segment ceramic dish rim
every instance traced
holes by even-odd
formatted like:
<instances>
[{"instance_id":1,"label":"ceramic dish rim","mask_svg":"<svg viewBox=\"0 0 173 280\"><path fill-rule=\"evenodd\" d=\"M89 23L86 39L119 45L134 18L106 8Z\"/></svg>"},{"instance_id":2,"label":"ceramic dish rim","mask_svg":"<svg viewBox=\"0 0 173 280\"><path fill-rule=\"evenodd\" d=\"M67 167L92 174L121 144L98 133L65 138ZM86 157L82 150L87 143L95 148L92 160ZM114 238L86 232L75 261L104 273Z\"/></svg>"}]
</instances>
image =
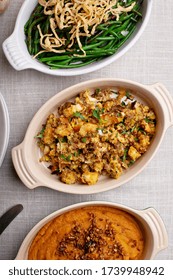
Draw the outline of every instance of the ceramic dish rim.
<instances>
[{"instance_id":1,"label":"ceramic dish rim","mask_svg":"<svg viewBox=\"0 0 173 280\"><path fill-rule=\"evenodd\" d=\"M4 120L4 135L2 151L0 157L0 168L2 164L5 157L6 151L8 146L10 130L10 126L9 115L6 103L5 104L5 100L0 91L0 106L2 109L2 111L4 119L3 122Z\"/></svg>"}]
</instances>

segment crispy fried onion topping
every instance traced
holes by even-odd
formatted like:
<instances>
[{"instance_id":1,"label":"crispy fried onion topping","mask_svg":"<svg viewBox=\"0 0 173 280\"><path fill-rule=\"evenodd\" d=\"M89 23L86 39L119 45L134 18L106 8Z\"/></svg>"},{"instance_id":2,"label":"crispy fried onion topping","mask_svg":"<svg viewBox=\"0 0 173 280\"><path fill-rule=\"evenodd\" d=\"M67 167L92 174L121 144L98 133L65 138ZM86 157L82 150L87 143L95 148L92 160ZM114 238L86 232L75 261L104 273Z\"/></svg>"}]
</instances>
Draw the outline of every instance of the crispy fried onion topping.
<instances>
[{"instance_id":1,"label":"crispy fried onion topping","mask_svg":"<svg viewBox=\"0 0 173 280\"><path fill-rule=\"evenodd\" d=\"M44 7L44 14L50 16L50 28L52 32L48 34L43 35L40 27L38 24L38 28L40 35L40 44L43 49L41 52L50 52L61 53L66 51L56 49L66 45L67 38L60 38L56 32L56 28L62 30L66 28L70 28L69 34L70 34L69 44L65 47L70 50L76 41L80 49L83 53L84 57L86 54L82 47L82 44L80 38L83 36L89 37L94 34L96 29L99 24L107 22L110 18L115 17L118 21L120 15L124 12L130 12L133 8L136 2L133 2L130 6L126 7L120 6L117 0L47 0L38 0L39 4Z\"/></svg>"}]
</instances>

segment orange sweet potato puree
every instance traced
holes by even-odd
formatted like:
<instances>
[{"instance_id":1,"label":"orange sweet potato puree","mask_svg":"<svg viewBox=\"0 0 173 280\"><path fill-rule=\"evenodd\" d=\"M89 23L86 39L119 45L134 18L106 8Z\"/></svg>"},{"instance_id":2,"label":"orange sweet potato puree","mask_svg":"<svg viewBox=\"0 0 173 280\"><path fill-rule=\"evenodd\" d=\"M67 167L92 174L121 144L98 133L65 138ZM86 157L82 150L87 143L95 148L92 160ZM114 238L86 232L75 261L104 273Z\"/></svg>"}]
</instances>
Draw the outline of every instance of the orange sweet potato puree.
<instances>
[{"instance_id":1,"label":"orange sweet potato puree","mask_svg":"<svg viewBox=\"0 0 173 280\"><path fill-rule=\"evenodd\" d=\"M110 260L128 260L141 259L144 248L144 237L141 229L134 217L124 211L112 207L102 206L89 206L82 208L76 209L65 213L55 218L42 227L35 237L29 249L28 256L28 260L97 260L101 259Z\"/></svg>"}]
</instances>

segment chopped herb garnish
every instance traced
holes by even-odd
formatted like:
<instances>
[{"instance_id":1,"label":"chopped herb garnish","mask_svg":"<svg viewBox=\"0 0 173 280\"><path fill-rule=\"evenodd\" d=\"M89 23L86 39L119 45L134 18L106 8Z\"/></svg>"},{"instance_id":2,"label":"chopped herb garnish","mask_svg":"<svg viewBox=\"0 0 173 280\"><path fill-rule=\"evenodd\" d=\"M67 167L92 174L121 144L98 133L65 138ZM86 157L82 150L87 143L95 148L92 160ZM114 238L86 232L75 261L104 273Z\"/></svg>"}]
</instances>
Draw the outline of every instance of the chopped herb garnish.
<instances>
[{"instance_id":1,"label":"chopped herb garnish","mask_svg":"<svg viewBox=\"0 0 173 280\"><path fill-rule=\"evenodd\" d=\"M147 117L144 119L147 123L156 123L156 120L152 120Z\"/></svg>"},{"instance_id":2,"label":"chopped herb garnish","mask_svg":"<svg viewBox=\"0 0 173 280\"><path fill-rule=\"evenodd\" d=\"M127 148L124 150L124 154L122 160L124 163L125 159L126 161L128 149Z\"/></svg>"},{"instance_id":3,"label":"chopped herb garnish","mask_svg":"<svg viewBox=\"0 0 173 280\"><path fill-rule=\"evenodd\" d=\"M65 135L61 141L63 143L67 143L68 141L67 135L66 137Z\"/></svg>"},{"instance_id":4,"label":"chopped herb garnish","mask_svg":"<svg viewBox=\"0 0 173 280\"><path fill-rule=\"evenodd\" d=\"M136 127L137 126L133 126L131 130L129 131L132 133L133 133Z\"/></svg>"},{"instance_id":5,"label":"chopped herb garnish","mask_svg":"<svg viewBox=\"0 0 173 280\"><path fill-rule=\"evenodd\" d=\"M127 132L128 131L124 130L120 133L123 135L127 133Z\"/></svg>"},{"instance_id":6,"label":"chopped herb garnish","mask_svg":"<svg viewBox=\"0 0 173 280\"><path fill-rule=\"evenodd\" d=\"M67 157L63 154L61 154L60 157L65 160L68 161L70 161L71 157L71 155L68 155Z\"/></svg>"},{"instance_id":7,"label":"chopped herb garnish","mask_svg":"<svg viewBox=\"0 0 173 280\"><path fill-rule=\"evenodd\" d=\"M122 101L121 104L122 106L126 106L126 105L124 101Z\"/></svg>"},{"instance_id":8,"label":"chopped herb garnish","mask_svg":"<svg viewBox=\"0 0 173 280\"><path fill-rule=\"evenodd\" d=\"M100 131L101 129L102 133L104 128L101 128L99 127L95 129L98 131Z\"/></svg>"},{"instance_id":9,"label":"chopped herb garnish","mask_svg":"<svg viewBox=\"0 0 173 280\"><path fill-rule=\"evenodd\" d=\"M118 91L111 90L111 93L118 95Z\"/></svg>"},{"instance_id":10,"label":"chopped herb garnish","mask_svg":"<svg viewBox=\"0 0 173 280\"><path fill-rule=\"evenodd\" d=\"M137 143L139 140L136 136L134 139Z\"/></svg>"},{"instance_id":11,"label":"chopped herb garnish","mask_svg":"<svg viewBox=\"0 0 173 280\"><path fill-rule=\"evenodd\" d=\"M77 150L79 151L74 152L74 156L76 157L80 155L82 153L82 149Z\"/></svg>"},{"instance_id":12,"label":"chopped herb garnish","mask_svg":"<svg viewBox=\"0 0 173 280\"><path fill-rule=\"evenodd\" d=\"M99 108L95 108L97 109L94 109L92 115L99 120L100 120L100 112Z\"/></svg>"},{"instance_id":13,"label":"chopped herb garnish","mask_svg":"<svg viewBox=\"0 0 173 280\"><path fill-rule=\"evenodd\" d=\"M45 132L45 127L43 127L39 134L34 137L37 138L42 139L43 138L44 130Z\"/></svg>"},{"instance_id":14,"label":"chopped herb garnish","mask_svg":"<svg viewBox=\"0 0 173 280\"><path fill-rule=\"evenodd\" d=\"M146 117L144 120L146 120L144 121L148 123L152 122L149 118Z\"/></svg>"},{"instance_id":15,"label":"chopped herb garnish","mask_svg":"<svg viewBox=\"0 0 173 280\"><path fill-rule=\"evenodd\" d=\"M95 90L96 95L97 94L101 91L98 87L96 90Z\"/></svg>"},{"instance_id":16,"label":"chopped herb garnish","mask_svg":"<svg viewBox=\"0 0 173 280\"><path fill-rule=\"evenodd\" d=\"M145 136L146 134L146 133L143 129L139 127L138 130L139 131L143 133Z\"/></svg>"},{"instance_id":17,"label":"chopped herb garnish","mask_svg":"<svg viewBox=\"0 0 173 280\"><path fill-rule=\"evenodd\" d=\"M131 160L128 165L128 167L129 167L135 163L135 161L133 160Z\"/></svg>"},{"instance_id":18,"label":"chopped herb garnish","mask_svg":"<svg viewBox=\"0 0 173 280\"><path fill-rule=\"evenodd\" d=\"M66 160L66 159L65 155L61 154L60 157L65 160Z\"/></svg>"},{"instance_id":19,"label":"chopped herb garnish","mask_svg":"<svg viewBox=\"0 0 173 280\"><path fill-rule=\"evenodd\" d=\"M130 98L130 94L127 90L126 95L127 96L125 97Z\"/></svg>"},{"instance_id":20,"label":"chopped herb garnish","mask_svg":"<svg viewBox=\"0 0 173 280\"><path fill-rule=\"evenodd\" d=\"M60 172L58 168L56 169L51 171L51 174L58 174ZM51 169L51 168L50 167L50 169Z\"/></svg>"},{"instance_id":21,"label":"chopped herb garnish","mask_svg":"<svg viewBox=\"0 0 173 280\"><path fill-rule=\"evenodd\" d=\"M117 114L117 117L121 117L121 113L119 111Z\"/></svg>"},{"instance_id":22,"label":"chopped herb garnish","mask_svg":"<svg viewBox=\"0 0 173 280\"><path fill-rule=\"evenodd\" d=\"M85 117L79 112L76 112L72 115L75 117L79 117L81 119L86 121Z\"/></svg>"},{"instance_id":23,"label":"chopped herb garnish","mask_svg":"<svg viewBox=\"0 0 173 280\"><path fill-rule=\"evenodd\" d=\"M68 161L72 160L71 159L71 155L68 155L66 159Z\"/></svg>"},{"instance_id":24,"label":"chopped herb garnish","mask_svg":"<svg viewBox=\"0 0 173 280\"><path fill-rule=\"evenodd\" d=\"M80 140L84 143L86 143L87 139L86 137L85 137Z\"/></svg>"}]
</instances>

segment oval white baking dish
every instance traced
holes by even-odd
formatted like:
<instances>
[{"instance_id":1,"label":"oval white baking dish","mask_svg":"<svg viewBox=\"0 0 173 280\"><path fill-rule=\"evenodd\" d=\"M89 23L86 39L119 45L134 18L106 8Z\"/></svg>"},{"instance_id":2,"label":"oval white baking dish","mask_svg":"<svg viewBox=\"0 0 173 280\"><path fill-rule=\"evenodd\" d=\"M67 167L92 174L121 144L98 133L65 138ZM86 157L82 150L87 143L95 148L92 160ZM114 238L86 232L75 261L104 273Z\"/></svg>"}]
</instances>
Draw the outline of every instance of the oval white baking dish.
<instances>
[{"instance_id":1,"label":"oval white baking dish","mask_svg":"<svg viewBox=\"0 0 173 280\"><path fill-rule=\"evenodd\" d=\"M173 100L164 86L158 83L153 85L146 86L138 83L126 80L110 79L98 79L94 80L91 80L77 84L62 91L54 96L41 107L32 120L28 128L23 142L12 150L12 158L14 166L20 178L27 187L31 189L40 186L45 186L63 192L79 194L87 194L96 193L112 189L126 183L141 172L154 156L162 141L167 128L173 125ZM52 112L56 112L57 106L74 97L83 90L107 87L117 87L117 86L129 89L136 93L136 97L146 103L154 109L157 117L157 127L155 136L147 152L134 164L118 179L117 180L109 178L105 176L100 176L99 180L94 186L86 186L82 184L67 185L59 181L56 175L51 175L49 170L44 163L39 163L40 151L36 144L36 140L34 138L45 122L48 116Z\"/></svg>"},{"instance_id":2,"label":"oval white baking dish","mask_svg":"<svg viewBox=\"0 0 173 280\"><path fill-rule=\"evenodd\" d=\"M145 247L143 257L144 260L154 259L157 254L168 246L168 238L166 229L164 224L160 216L157 211L153 208L149 208L142 210L136 210L129 207L123 205L110 202L96 201L89 202L84 202L72 205L59 210L51 214L42 220L36 225L32 229L25 238L20 248L16 257L17 260L27 260L28 256L28 250L35 236L40 229L47 223L51 220L60 215L69 211L76 209L82 208L88 206L104 206L113 207L125 211L135 217L142 229L143 233L145 237Z\"/></svg>"},{"instance_id":3,"label":"oval white baking dish","mask_svg":"<svg viewBox=\"0 0 173 280\"><path fill-rule=\"evenodd\" d=\"M22 70L30 68L34 69L47 74L59 76L68 76L79 75L95 71L111 63L116 60L124 54L135 44L142 34L148 22L151 13L152 7L152 0L145 0L143 3L143 8L142 12L143 16L143 20L139 23L135 31L125 44L121 47L117 53L109 57L102 60L80 68L76 69L66 69L50 70L47 66L40 63L36 60L32 59L32 58L28 52L25 42L24 27L27 20L37 4L37 0L25 0L22 6L18 15L14 30L11 36L4 41L3 46L3 50L10 64L17 70Z\"/></svg>"},{"instance_id":4,"label":"oval white baking dish","mask_svg":"<svg viewBox=\"0 0 173 280\"><path fill-rule=\"evenodd\" d=\"M0 125L1 129L0 134L0 166L2 165L3 159L4 159L8 144L9 138L10 125L9 118L8 110L4 99L0 92Z\"/></svg>"}]
</instances>

